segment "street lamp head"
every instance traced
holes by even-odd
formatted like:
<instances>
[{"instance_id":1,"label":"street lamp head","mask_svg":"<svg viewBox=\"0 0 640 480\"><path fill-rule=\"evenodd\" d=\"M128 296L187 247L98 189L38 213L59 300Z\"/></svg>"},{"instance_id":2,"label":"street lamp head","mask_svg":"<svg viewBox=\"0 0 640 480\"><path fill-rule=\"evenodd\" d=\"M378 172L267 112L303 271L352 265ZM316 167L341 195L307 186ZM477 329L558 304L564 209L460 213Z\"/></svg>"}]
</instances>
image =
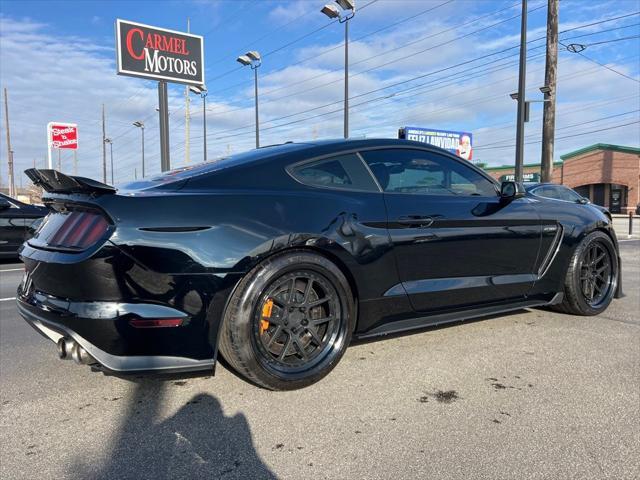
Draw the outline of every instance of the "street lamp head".
<instances>
[{"instance_id":1,"label":"street lamp head","mask_svg":"<svg viewBox=\"0 0 640 480\"><path fill-rule=\"evenodd\" d=\"M539 88L540 92L546 95L551 93L551 88L549 86L545 85L545 86Z\"/></svg>"},{"instance_id":2,"label":"street lamp head","mask_svg":"<svg viewBox=\"0 0 640 480\"><path fill-rule=\"evenodd\" d=\"M518 98L519 96L517 92L513 93L511 93L510 96L513 100L518 100Z\"/></svg>"},{"instance_id":3,"label":"street lamp head","mask_svg":"<svg viewBox=\"0 0 640 480\"><path fill-rule=\"evenodd\" d=\"M326 4L321 10L321 12L331 19L338 18L339 18L340 14L338 8L334 5Z\"/></svg>"},{"instance_id":4,"label":"street lamp head","mask_svg":"<svg viewBox=\"0 0 640 480\"><path fill-rule=\"evenodd\" d=\"M335 0L338 5L344 10L355 10L355 0Z\"/></svg>"},{"instance_id":5,"label":"street lamp head","mask_svg":"<svg viewBox=\"0 0 640 480\"><path fill-rule=\"evenodd\" d=\"M240 63L245 66L251 65L251 59L246 55L242 55L238 57L236 61Z\"/></svg>"},{"instance_id":6,"label":"street lamp head","mask_svg":"<svg viewBox=\"0 0 640 480\"><path fill-rule=\"evenodd\" d=\"M202 95L202 94L207 92L207 89L205 85L203 84L204 85L190 86L189 87L189 91L198 95Z\"/></svg>"},{"instance_id":7,"label":"street lamp head","mask_svg":"<svg viewBox=\"0 0 640 480\"><path fill-rule=\"evenodd\" d=\"M140 121L137 121L133 123L134 126L140 128L144 128L144 123Z\"/></svg>"},{"instance_id":8,"label":"street lamp head","mask_svg":"<svg viewBox=\"0 0 640 480\"><path fill-rule=\"evenodd\" d=\"M246 53L246 56L250 58L251 60L255 62L259 62L261 61L261 57L258 51L250 51Z\"/></svg>"}]
</instances>

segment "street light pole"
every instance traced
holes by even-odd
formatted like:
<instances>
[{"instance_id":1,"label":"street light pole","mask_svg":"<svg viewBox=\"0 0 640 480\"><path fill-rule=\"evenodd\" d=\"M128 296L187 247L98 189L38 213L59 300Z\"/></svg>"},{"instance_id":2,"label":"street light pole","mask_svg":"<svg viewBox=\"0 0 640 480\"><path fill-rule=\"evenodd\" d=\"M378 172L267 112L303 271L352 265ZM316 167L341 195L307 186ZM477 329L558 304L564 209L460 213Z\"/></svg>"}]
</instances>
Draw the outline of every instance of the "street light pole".
<instances>
[{"instance_id":1,"label":"street light pole","mask_svg":"<svg viewBox=\"0 0 640 480\"><path fill-rule=\"evenodd\" d=\"M256 148L259 148L260 144L259 137L259 121L258 98L258 77L257 70L261 64L261 57L258 51L249 51L244 55L238 56L237 61L245 66L250 66L254 73L254 85L255 107L255 124L256 144Z\"/></svg>"},{"instance_id":2,"label":"street light pole","mask_svg":"<svg viewBox=\"0 0 640 480\"><path fill-rule=\"evenodd\" d=\"M344 22L345 26L345 58L344 75L345 73L344 82L344 137L346 140L349 136L349 73L348 50L349 28L349 22L348 20Z\"/></svg>"},{"instance_id":3,"label":"street light pole","mask_svg":"<svg viewBox=\"0 0 640 480\"><path fill-rule=\"evenodd\" d=\"M255 121L256 129L255 127L256 144L256 148L259 148L260 143L259 136L259 116L258 93L258 71L257 67L253 68L254 74L254 87L255 109Z\"/></svg>"},{"instance_id":4,"label":"street light pole","mask_svg":"<svg viewBox=\"0 0 640 480\"><path fill-rule=\"evenodd\" d=\"M206 121L207 123L206 114L206 103L207 91L203 91L201 95L203 102L203 159L205 163L207 160L207 132Z\"/></svg>"},{"instance_id":5,"label":"street light pole","mask_svg":"<svg viewBox=\"0 0 640 480\"><path fill-rule=\"evenodd\" d=\"M521 27L519 70L517 117L516 142L515 175L515 182L523 182L524 146L524 135L525 113L526 108L525 103L526 75L526 49L527 27L527 0L522 0Z\"/></svg>"},{"instance_id":6,"label":"street light pole","mask_svg":"<svg viewBox=\"0 0 640 480\"><path fill-rule=\"evenodd\" d=\"M142 154L142 178L144 178L145 174L145 141L144 136L145 126L143 122L141 121L137 121L133 123L134 126L141 129L141 134L142 146L141 150Z\"/></svg>"},{"instance_id":7,"label":"street light pole","mask_svg":"<svg viewBox=\"0 0 640 480\"><path fill-rule=\"evenodd\" d=\"M345 38L344 71L344 137L346 140L349 136L349 58L348 53L349 31L349 21L355 14L355 0L336 0L336 3L340 6L341 10L332 4L325 5L321 10L326 16L332 19L338 19L339 22L345 24Z\"/></svg>"},{"instance_id":8,"label":"street light pole","mask_svg":"<svg viewBox=\"0 0 640 480\"><path fill-rule=\"evenodd\" d=\"M207 160L207 140L206 117L206 99L208 92L206 86L204 85L192 86L189 87L189 91L194 93L199 94L202 99L203 113L203 161L206 162Z\"/></svg>"}]
</instances>

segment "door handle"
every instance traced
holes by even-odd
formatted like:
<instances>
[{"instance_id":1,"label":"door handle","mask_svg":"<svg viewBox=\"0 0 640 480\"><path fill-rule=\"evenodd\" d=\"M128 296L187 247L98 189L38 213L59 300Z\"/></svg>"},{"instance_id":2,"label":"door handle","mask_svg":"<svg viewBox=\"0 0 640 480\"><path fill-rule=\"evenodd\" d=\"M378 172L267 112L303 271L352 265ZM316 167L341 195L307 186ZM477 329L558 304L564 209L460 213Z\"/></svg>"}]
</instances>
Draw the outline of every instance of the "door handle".
<instances>
[{"instance_id":1,"label":"door handle","mask_svg":"<svg viewBox=\"0 0 640 480\"><path fill-rule=\"evenodd\" d=\"M430 216L412 215L408 215L406 216L402 216L397 219L397 223L403 225L416 227L421 228L425 228L429 227L434 223L434 219Z\"/></svg>"}]
</instances>

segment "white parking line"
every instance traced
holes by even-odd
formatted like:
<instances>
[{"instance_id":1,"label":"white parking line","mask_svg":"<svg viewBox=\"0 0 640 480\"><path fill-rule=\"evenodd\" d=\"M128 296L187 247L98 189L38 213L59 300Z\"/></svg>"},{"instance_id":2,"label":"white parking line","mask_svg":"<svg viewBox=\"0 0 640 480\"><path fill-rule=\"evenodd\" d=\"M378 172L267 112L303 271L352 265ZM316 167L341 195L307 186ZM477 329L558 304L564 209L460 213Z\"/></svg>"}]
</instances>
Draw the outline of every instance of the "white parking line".
<instances>
[{"instance_id":1,"label":"white parking line","mask_svg":"<svg viewBox=\"0 0 640 480\"><path fill-rule=\"evenodd\" d=\"M16 268L14 269L4 269L0 270L0 273L3 272L23 271L24 271L24 268Z\"/></svg>"},{"instance_id":2,"label":"white parking line","mask_svg":"<svg viewBox=\"0 0 640 480\"><path fill-rule=\"evenodd\" d=\"M0 302L15 300L17 298L15 297L11 297L7 298L0 298Z\"/></svg>"}]
</instances>

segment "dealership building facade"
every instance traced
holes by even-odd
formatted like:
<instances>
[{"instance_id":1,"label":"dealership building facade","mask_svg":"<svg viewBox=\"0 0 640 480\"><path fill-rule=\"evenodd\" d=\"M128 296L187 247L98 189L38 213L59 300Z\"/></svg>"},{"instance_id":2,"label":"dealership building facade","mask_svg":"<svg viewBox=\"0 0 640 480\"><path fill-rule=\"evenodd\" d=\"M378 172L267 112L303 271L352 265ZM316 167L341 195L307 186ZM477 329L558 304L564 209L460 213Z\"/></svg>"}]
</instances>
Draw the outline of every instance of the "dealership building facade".
<instances>
[{"instance_id":1,"label":"dealership building facade","mask_svg":"<svg viewBox=\"0 0 640 480\"><path fill-rule=\"evenodd\" d=\"M620 213L625 214L630 211L635 212L637 206L640 202L640 148L607 144L596 144L565 154L560 157L562 161L554 163L552 182L565 185L575 190L580 194L590 199L593 203L607 207L613 213ZM503 167L485 167L486 171L498 181L512 180L514 176L514 166L505 166ZM540 164L525 164L523 171L525 181L540 181Z\"/></svg>"}]
</instances>

